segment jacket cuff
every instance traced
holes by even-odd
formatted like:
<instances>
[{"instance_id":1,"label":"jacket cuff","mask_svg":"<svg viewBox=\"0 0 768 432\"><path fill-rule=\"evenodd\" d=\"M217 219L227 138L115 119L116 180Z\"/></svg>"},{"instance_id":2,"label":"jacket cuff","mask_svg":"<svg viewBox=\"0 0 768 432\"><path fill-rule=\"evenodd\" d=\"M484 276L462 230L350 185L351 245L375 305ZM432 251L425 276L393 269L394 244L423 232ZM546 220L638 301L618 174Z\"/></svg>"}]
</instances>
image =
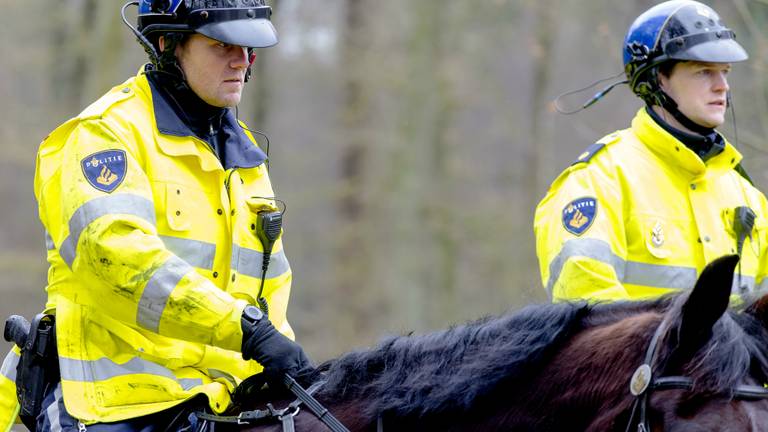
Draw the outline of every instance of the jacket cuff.
<instances>
[{"instance_id":1,"label":"jacket cuff","mask_svg":"<svg viewBox=\"0 0 768 432\"><path fill-rule=\"evenodd\" d=\"M213 345L226 349L238 352L241 351L243 335L241 321L243 310L248 304L245 300L238 299L228 315L219 323L214 332L213 339Z\"/></svg>"}]
</instances>

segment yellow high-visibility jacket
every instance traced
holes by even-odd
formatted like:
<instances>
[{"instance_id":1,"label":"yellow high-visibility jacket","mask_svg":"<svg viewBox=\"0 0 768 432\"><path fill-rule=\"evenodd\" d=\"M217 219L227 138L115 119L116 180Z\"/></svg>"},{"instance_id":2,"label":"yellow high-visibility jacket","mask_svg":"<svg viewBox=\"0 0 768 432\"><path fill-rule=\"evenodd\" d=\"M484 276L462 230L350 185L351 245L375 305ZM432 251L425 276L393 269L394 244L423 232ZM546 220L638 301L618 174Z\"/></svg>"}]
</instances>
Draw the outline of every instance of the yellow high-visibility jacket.
<instances>
[{"instance_id":1,"label":"yellow high-visibility jacket","mask_svg":"<svg viewBox=\"0 0 768 432\"><path fill-rule=\"evenodd\" d=\"M588 150L556 179L536 209L534 227L537 251L543 285L553 300L579 299L612 300L649 298L676 289L691 288L705 265L720 256L737 252L737 237L734 222L736 208L748 205L756 214L755 225L744 242L737 274L734 278L734 293L764 289L768 286L766 252L768 245L768 205L764 196L734 169L743 157L729 142L722 152L705 163L692 151L657 124L643 108L637 114L629 128L606 136Z\"/></svg>"},{"instance_id":2,"label":"yellow high-visibility jacket","mask_svg":"<svg viewBox=\"0 0 768 432\"><path fill-rule=\"evenodd\" d=\"M39 207L39 214L48 236L48 310L55 310L59 359L64 402L69 413L85 423L121 421L167 409L199 393L207 394L212 410L221 414L230 404L230 393L241 380L262 370L256 362L243 360L240 352L242 340L241 313L246 304L256 304L261 277L263 249L255 231L258 211L275 210L274 194L264 162L266 158L251 135L242 129L230 110L227 114L229 122L227 152L237 154L238 164L225 170L206 142L194 137L141 72L96 101L75 118L61 125L42 142L38 154L34 188ZM280 332L294 338L286 314L292 275L279 238L273 249L264 290L273 324ZM0 397L5 397L10 380L5 379ZM12 404L0 399L0 409Z\"/></svg>"}]
</instances>

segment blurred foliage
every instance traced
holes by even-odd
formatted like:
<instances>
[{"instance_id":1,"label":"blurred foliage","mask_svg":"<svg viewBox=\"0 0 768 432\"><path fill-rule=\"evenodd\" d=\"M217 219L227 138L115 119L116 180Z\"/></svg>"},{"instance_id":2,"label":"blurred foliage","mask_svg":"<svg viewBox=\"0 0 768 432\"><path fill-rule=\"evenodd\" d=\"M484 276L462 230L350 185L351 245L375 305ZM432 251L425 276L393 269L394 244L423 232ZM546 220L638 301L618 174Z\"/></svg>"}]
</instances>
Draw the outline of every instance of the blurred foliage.
<instances>
[{"instance_id":1,"label":"blurred foliage","mask_svg":"<svg viewBox=\"0 0 768 432\"><path fill-rule=\"evenodd\" d=\"M320 361L352 348L369 345L386 334L429 330L546 299L538 274L531 224L535 205L556 175L587 146L611 131L625 127L641 103L622 87L596 105L574 117L555 114L551 100L560 93L620 72L622 36L635 16L654 3L648 0L579 2L558 0L417 1L331 0L322 1L274 0L274 20L282 41L276 47L261 52L238 116L269 135L271 171L277 194L288 204L285 242L295 275L290 317L301 343ZM0 42L0 112L6 123L0 132L4 155L0 162L0 195L3 204L0 222L0 317L19 312L30 317L43 306L46 270L42 227L37 219L32 187L36 146L49 131L138 70L146 56L120 20L117 0L33 0L5 3ZM717 0L712 3L751 54L751 61L735 66L731 81L740 145L748 171L764 190L768 183L766 131L768 114L768 3L764 0ZM598 88L562 101L570 107L578 106ZM732 140L736 135L732 122L721 128Z\"/></svg>"}]
</instances>

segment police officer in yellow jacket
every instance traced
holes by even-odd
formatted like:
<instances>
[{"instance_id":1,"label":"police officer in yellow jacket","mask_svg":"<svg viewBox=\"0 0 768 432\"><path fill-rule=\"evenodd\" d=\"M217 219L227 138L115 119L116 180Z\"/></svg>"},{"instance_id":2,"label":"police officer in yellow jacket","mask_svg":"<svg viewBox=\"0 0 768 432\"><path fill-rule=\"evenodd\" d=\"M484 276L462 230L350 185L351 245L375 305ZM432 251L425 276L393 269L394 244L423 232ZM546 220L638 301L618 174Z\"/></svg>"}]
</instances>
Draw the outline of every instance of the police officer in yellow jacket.
<instances>
[{"instance_id":1,"label":"police officer in yellow jacket","mask_svg":"<svg viewBox=\"0 0 768 432\"><path fill-rule=\"evenodd\" d=\"M765 196L752 185L740 167L741 154L714 129L723 124L730 97L727 76L733 62L741 62L749 57L712 8L692 0L675 0L656 5L638 17L628 30L624 43L624 65L630 89L645 102L628 128L604 137L589 148L555 180L536 210L534 228L542 281L553 301L579 298L610 300L649 298L675 289L690 288L705 264L722 255L736 253L742 255L734 285L734 294L766 288L766 249L768 245L768 207Z\"/></svg>"},{"instance_id":2,"label":"police officer in yellow jacket","mask_svg":"<svg viewBox=\"0 0 768 432\"><path fill-rule=\"evenodd\" d=\"M39 147L34 188L47 237L49 269L46 310L55 313L61 382L46 397L36 423L38 430L82 430L99 423L97 430L165 430L186 400L200 401L213 413L222 413L231 406L230 394L242 380L264 369L277 377L284 372L301 379L315 371L307 357L295 341L286 314L292 274L279 238L271 245L263 244L258 233L260 217L278 210L265 164L266 157L247 128L236 119L231 108L238 104L255 55L254 49L275 45L278 38L270 20L271 9L261 0L140 0L136 34L150 55L151 63L51 133ZM13 383L18 350L7 356L0 378L0 430L8 430L17 412ZM264 278L262 274L265 252L272 254ZM269 314L256 307L263 295ZM184 418L176 428L192 427Z\"/></svg>"}]
</instances>

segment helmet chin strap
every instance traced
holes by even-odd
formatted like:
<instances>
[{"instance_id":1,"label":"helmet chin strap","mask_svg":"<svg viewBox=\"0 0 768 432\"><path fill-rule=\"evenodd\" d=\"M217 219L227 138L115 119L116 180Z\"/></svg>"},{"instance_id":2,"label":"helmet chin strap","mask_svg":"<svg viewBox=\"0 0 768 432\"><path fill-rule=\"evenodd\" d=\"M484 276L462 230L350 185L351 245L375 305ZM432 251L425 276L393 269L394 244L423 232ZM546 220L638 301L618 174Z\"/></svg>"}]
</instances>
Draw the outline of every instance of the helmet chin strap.
<instances>
[{"instance_id":1,"label":"helmet chin strap","mask_svg":"<svg viewBox=\"0 0 768 432\"><path fill-rule=\"evenodd\" d=\"M695 122L688 117L679 110L678 105L669 95L660 88L656 92L656 100L659 104L662 107L667 111L683 126L691 131L703 136L707 136L713 132L714 128L706 127Z\"/></svg>"},{"instance_id":2,"label":"helmet chin strap","mask_svg":"<svg viewBox=\"0 0 768 432\"><path fill-rule=\"evenodd\" d=\"M187 90L192 91L188 83L184 72L175 54L176 48L183 38L183 35L178 33L166 33L164 36L164 45L163 49L153 62L153 70L150 72L162 74L170 79L170 83L179 91L183 91Z\"/></svg>"},{"instance_id":3,"label":"helmet chin strap","mask_svg":"<svg viewBox=\"0 0 768 432\"><path fill-rule=\"evenodd\" d=\"M183 38L183 35L179 33L167 33L163 35L164 41L164 45L162 50L159 55L155 65L158 70L174 75L178 75L180 79L185 81L185 76L175 52L177 47Z\"/></svg>"}]
</instances>

